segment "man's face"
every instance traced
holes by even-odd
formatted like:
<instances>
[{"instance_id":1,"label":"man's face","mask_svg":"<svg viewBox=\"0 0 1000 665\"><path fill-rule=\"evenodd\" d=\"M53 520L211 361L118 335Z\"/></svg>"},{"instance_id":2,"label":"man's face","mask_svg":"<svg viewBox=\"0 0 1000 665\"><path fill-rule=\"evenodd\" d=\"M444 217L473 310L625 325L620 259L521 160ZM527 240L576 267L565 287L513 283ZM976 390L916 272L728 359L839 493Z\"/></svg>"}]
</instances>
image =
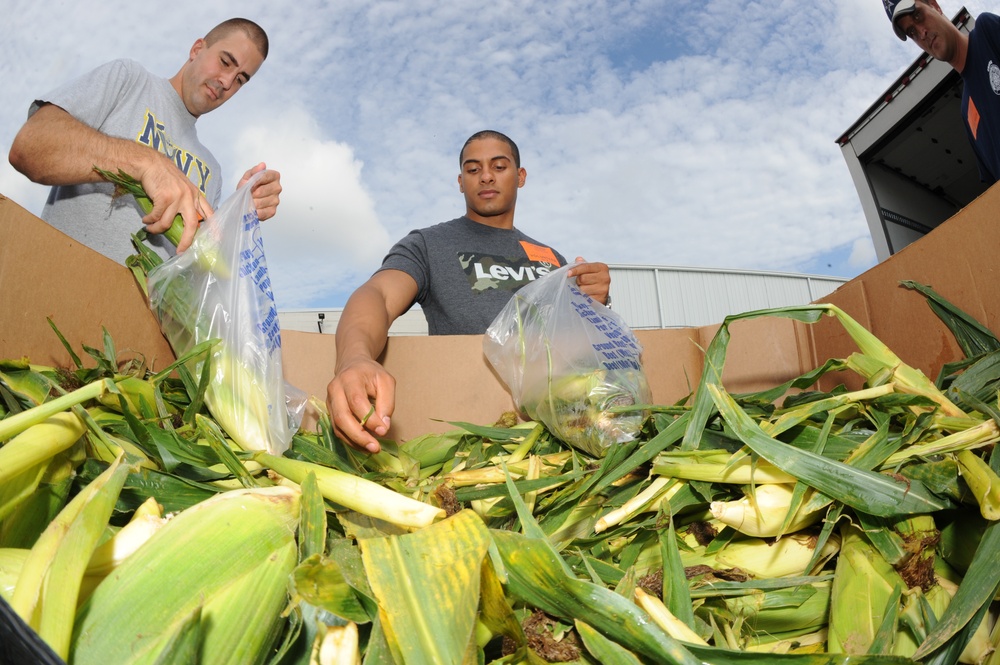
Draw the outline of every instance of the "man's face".
<instances>
[{"instance_id":1,"label":"man's face","mask_svg":"<svg viewBox=\"0 0 1000 665\"><path fill-rule=\"evenodd\" d=\"M210 47L203 38L195 42L182 72L181 95L188 111L197 117L218 108L236 93L257 71L263 62L263 58L254 43L241 31L235 31L215 41Z\"/></svg>"},{"instance_id":2,"label":"man's face","mask_svg":"<svg viewBox=\"0 0 1000 665\"><path fill-rule=\"evenodd\" d=\"M489 138L472 141L465 149L462 155L462 170L458 178L460 190L464 194L469 216L487 218L511 212L516 204L517 189L524 185L526 174L524 168L516 168L510 146L505 141Z\"/></svg>"},{"instance_id":3,"label":"man's face","mask_svg":"<svg viewBox=\"0 0 1000 665\"><path fill-rule=\"evenodd\" d=\"M907 37L911 39L927 53L935 58L944 62L948 62L953 58L957 44L958 29L942 13L936 1L928 3L920 2L915 3L915 11L899 18L897 24Z\"/></svg>"}]
</instances>

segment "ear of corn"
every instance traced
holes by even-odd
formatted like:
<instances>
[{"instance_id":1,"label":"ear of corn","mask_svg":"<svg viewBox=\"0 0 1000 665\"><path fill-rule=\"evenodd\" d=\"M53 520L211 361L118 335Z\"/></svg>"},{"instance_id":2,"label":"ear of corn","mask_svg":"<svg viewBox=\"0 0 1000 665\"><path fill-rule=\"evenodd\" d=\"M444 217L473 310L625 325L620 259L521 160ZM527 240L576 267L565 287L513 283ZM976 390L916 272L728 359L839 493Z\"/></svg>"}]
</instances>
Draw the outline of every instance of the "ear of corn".
<instances>
[{"instance_id":1,"label":"ear of corn","mask_svg":"<svg viewBox=\"0 0 1000 665\"><path fill-rule=\"evenodd\" d=\"M91 553L104 530L129 470L127 466L117 463L112 465L73 499L56 517L34 545L24 564L12 597L11 606L59 656L65 659L69 652L73 621L84 572Z\"/></svg>"},{"instance_id":2,"label":"ear of corn","mask_svg":"<svg viewBox=\"0 0 1000 665\"><path fill-rule=\"evenodd\" d=\"M662 476L717 483L748 484L787 483L795 482L795 477L779 469L765 460L753 459L747 454L732 454L722 450L697 450L695 451L670 451L662 453L655 458L653 472Z\"/></svg>"},{"instance_id":3,"label":"ear of corn","mask_svg":"<svg viewBox=\"0 0 1000 665\"><path fill-rule=\"evenodd\" d=\"M22 472L52 457L74 444L84 433L85 427L82 421L72 411L64 411L49 416L24 430L0 448L0 484L5 484Z\"/></svg>"},{"instance_id":4,"label":"ear of corn","mask_svg":"<svg viewBox=\"0 0 1000 665\"><path fill-rule=\"evenodd\" d=\"M809 511L797 510L786 527L786 518L792 505L793 487L782 484L770 484L754 487L743 498L731 501L717 501L711 503L710 508L713 518L745 534L758 537L772 537L781 535L784 531L793 532L815 523L823 516L820 511Z\"/></svg>"},{"instance_id":5,"label":"ear of corn","mask_svg":"<svg viewBox=\"0 0 1000 665\"><path fill-rule=\"evenodd\" d=\"M637 605L647 612L655 623L659 626L669 635L675 639L687 643L708 646L707 642L682 621L677 618L664 604L660 599L645 593L642 589L638 587L633 591Z\"/></svg>"},{"instance_id":6,"label":"ear of corn","mask_svg":"<svg viewBox=\"0 0 1000 665\"><path fill-rule=\"evenodd\" d=\"M816 553L818 538L815 533L801 531L787 534L774 541L753 537L734 538L721 547L708 552L706 547L698 545L690 535L685 538L690 548L681 550L680 554L684 567L707 566L717 570L739 569L758 579L806 575L821 567L838 553L841 539L835 534L825 541L814 565L809 566Z\"/></svg>"},{"instance_id":7,"label":"ear of corn","mask_svg":"<svg viewBox=\"0 0 1000 665\"><path fill-rule=\"evenodd\" d=\"M842 529L842 543L831 593L831 611L829 625L828 650L836 653L859 654L868 653L884 620L891 601L897 589L905 588L905 584L899 575L867 540L858 527L848 526Z\"/></svg>"},{"instance_id":8,"label":"ear of corn","mask_svg":"<svg viewBox=\"0 0 1000 665\"><path fill-rule=\"evenodd\" d=\"M285 487L270 487L247 490L232 490L206 500L174 516L100 584L80 610L76 624L72 657L75 665L152 662L168 636L200 606L205 624L202 651L208 663L258 663L270 645L276 615L263 615L263 605L272 608L285 602L287 576L294 564L296 548L294 538L299 508L299 491ZM147 602L152 589L160 589L155 603ZM225 630L213 630L215 624L227 626ZM240 643L250 642L250 653Z\"/></svg>"},{"instance_id":9,"label":"ear of corn","mask_svg":"<svg viewBox=\"0 0 1000 665\"><path fill-rule=\"evenodd\" d=\"M350 622L343 626L326 626L318 637L310 661L310 665L361 665L358 629L356 623Z\"/></svg>"},{"instance_id":10,"label":"ear of corn","mask_svg":"<svg viewBox=\"0 0 1000 665\"><path fill-rule=\"evenodd\" d=\"M296 483L302 483L310 472L314 474L321 494L327 499L359 513L401 526L414 528L425 527L445 517L445 511L429 504L410 498L357 476L319 465L257 452L253 458L261 464Z\"/></svg>"}]
</instances>

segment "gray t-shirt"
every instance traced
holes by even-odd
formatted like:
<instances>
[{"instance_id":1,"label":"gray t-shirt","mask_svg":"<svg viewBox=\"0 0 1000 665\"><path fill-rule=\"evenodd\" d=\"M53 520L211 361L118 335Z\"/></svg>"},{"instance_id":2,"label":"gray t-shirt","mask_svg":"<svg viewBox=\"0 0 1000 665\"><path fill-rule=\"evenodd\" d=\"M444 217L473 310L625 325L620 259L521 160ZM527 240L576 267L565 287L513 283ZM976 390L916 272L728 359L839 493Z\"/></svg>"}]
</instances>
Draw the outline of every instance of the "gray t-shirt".
<instances>
[{"instance_id":1,"label":"gray t-shirt","mask_svg":"<svg viewBox=\"0 0 1000 665\"><path fill-rule=\"evenodd\" d=\"M134 61L122 59L110 62L36 100L29 111L29 117L44 103L54 104L85 124L109 136L129 139L152 148L172 158L181 170L199 187L213 207L217 207L221 193L221 169L213 154L198 140L195 124L196 118L189 113L168 79L155 76ZM89 183L81 185L52 187L41 217L56 228L119 263L134 252L130 235L142 227L141 219L143 214L131 195L112 200L114 186L109 183ZM162 235L151 235L150 239L162 256L173 255L173 246Z\"/></svg>"},{"instance_id":2,"label":"gray t-shirt","mask_svg":"<svg viewBox=\"0 0 1000 665\"><path fill-rule=\"evenodd\" d=\"M483 334L517 289L565 263L564 257L545 244L539 243L516 229L499 229L478 223L464 216L453 220L422 229L412 231L395 245L384 259L380 270L395 269L409 274L418 284L417 301L424 310L430 335Z\"/></svg>"}]
</instances>

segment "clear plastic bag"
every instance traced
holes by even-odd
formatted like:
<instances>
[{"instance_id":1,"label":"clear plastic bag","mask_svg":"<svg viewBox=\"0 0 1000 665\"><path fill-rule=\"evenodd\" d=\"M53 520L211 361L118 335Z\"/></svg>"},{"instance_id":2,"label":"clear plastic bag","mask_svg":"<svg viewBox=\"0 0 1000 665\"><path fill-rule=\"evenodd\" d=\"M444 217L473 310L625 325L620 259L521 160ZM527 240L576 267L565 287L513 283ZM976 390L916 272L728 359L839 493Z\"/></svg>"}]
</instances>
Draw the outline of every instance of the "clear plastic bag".
<instances>
[{"instance_id":1,"label":"clear plastic bag","mask_svg":"<svg viewBox=\"0 0 1000 665\"><path fill-rule=\"evenodd\" d=\"M489 327L484 338L484 354L510 390L516 404L528 417L541 422L560 439L594 456L602 457L609 446L636 438L648 413L642 410L610 410L616 407L649 404L651 397L646 377L640 362L641 348L632 332L619 315L580 292L574 280L565 276L572 265L567 265L519 289Z\"/></svg>"},{"instance_id":2,"label":"clear plastic bag","mask_svg":"<svg viewBox=\"0 0 1000 665\"><path fill-rule=\"evenodd\" d=\"M211 354L211 375L205 401L214 418L241 448L280 454L287 449L304 413L308 396L284 381L281 359L281 341L277 310L270 285L258 218L251 193L260 173L233 194L200 227L190 248L150 271L147 280L150 304L174 353L181 356L206 340L219 339ZM195 378L201 377L203 361L192 368Z\"/></svg>"}]
</instances>

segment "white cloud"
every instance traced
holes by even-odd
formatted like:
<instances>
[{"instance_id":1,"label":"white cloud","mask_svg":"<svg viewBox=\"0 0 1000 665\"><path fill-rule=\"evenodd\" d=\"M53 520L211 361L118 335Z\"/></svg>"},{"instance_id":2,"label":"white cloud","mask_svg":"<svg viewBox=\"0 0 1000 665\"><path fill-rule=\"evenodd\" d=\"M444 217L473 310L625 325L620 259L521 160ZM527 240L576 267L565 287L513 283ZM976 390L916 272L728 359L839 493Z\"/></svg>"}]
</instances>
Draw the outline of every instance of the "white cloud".
<instances>
[{"instance_id":1,"label":"white cloud","mask_svg":"<svg viewBox=\"0 0 1000 665\"><path fill-rule=\"evenodd\" d=\"M836 251L850 254L858 271L870 265L868 228L836 140L920 52L894 37L879 1L849 0L834 3L628 0L567 0L531 4L505 0L470 11L430 0L327 3L311 0L279 8L263 1L205 3L181 0L151 17L146 5L113 7L91 0L47 6L18 0L0 52L0 75L8 102L0 111L0 148L7 150L32 97L113 57L130 56L165 77L174 74L197 32L232 14L254 18L269 30L272 53L252 83L223 109L199 120L199 131L225 168L224 195L247 166L262 160L282 172L283 193L278 218L264 225L270 269L280 307L334 306L375 269L388 246L409 230L459 216L464 207L455 182L458 149L469 134L486 127L504 131L518 141L529 176L518 207L518 227L571 255L616 262L800 271ZM31 184L0 163L0 191L37 212L45 190ZM974 14L989 9L985 0L965 3Z\"/></svg>"},{"instance_id":2,"label":"white cloud","mask_svg":"<svg viewBox=\"0 0 1000 665\"><path fill-rule=\"evenodd\" d=\"M330 290L330 286L357 272L357 266L377 264L391 244L389 235L378 221L372 200L362 183L362 166L349 145L325 139L316 121L300 108L286 109L279 124L248 124L242 127L235 140L230 162L242 168L263 161L281 173L282 195L277 215L263 226L270 274L282 306L291 308L307 306L314 297Z\"/></svg>"}]
</instances>

